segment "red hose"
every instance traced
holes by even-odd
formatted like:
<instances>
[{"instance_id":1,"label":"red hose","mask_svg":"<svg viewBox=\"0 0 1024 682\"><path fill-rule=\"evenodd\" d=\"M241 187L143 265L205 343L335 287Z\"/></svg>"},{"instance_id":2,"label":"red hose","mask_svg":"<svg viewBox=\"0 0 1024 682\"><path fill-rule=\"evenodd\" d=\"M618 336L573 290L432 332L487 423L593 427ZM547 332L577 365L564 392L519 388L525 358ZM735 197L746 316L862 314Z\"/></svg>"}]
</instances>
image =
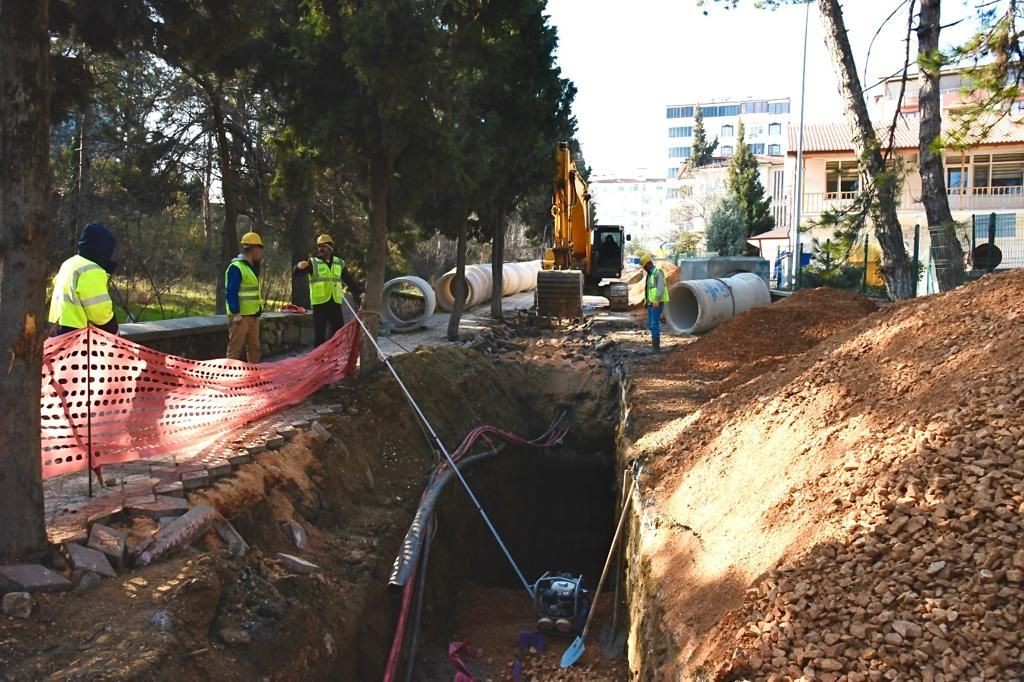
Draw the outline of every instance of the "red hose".
<instances>
[{"instance_id":1,"label":"red hose","mask_svg":"<svg viewBox=\"0 0 1024 682\"><path fill-rule=\"evenodd\" d=\"M403 589L402 603L395 635L392 642L383 679L384 682L393 682L396 672L404 638L405 625L414 594L415 577L418 570L418 564L412 568L409 581Z\"/></svg>"}]
</instances>

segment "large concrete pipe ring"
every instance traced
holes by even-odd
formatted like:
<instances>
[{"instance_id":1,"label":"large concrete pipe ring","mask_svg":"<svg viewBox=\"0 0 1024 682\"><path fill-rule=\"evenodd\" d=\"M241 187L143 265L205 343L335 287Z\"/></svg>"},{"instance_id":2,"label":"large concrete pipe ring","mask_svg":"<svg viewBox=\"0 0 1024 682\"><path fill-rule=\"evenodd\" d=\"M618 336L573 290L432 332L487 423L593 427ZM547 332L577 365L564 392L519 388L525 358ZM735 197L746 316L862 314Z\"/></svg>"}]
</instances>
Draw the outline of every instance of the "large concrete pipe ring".
<instances>
[{"instance_id":1,"label":"large concrete pipe ring","mask_svg":"<svg viewBox=\"0 0 1024 682\"><path fill-rule=\"evenodd\" d=\"M382 317L385 322L393 331L400 332L412 331L423 326L430 317L434 314L436 305L435 292L428 282L416 276L401 276L387 281L383 288L383 306ZM411 288L416 290L422 298L423 308L408 317L400 315L397 309L400 307L400 296L402 289Z\"/></svg>"},{"instance_id":2,"label":"large concrete pipe ring","mask_svg":"<svg viewBox=\"0 0 1024 682\"><path fill-rule=\"evenodd\" d=\"M541 264L539 260L520 263L506 263L503 267L502 295L507 296L534 289L536 285L536 273L540 270ZM489 300L493 283L490 264L466 265L467 294L466 309L472 308ZM451 311L455 300L454 292L455 270L453 269L441 277L435 288L437 306L445 311Z\"/></svg>"},{"instance_id":3,"label":"large concrete pipe ring","mask_svg":"<svg viewBox=\"0 0 1024 682\"><path fill-rule=\"evenodd\" d=\"M769 304L771 300L769 288L759 275L751 273L741 273L727 278L684 281L672 286L666 313L670 328L676 333L696 334L708 331L727 319L753 308Z\"/></svg>"}]
</instances>

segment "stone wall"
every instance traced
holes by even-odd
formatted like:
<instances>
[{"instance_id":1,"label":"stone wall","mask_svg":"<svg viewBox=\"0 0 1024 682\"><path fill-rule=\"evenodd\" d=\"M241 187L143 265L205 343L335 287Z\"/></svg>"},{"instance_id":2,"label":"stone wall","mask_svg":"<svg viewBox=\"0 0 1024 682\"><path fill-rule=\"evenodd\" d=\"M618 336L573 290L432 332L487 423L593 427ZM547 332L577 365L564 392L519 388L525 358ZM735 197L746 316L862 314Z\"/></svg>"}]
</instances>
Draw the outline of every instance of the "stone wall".
<instances>
[{"instance_id":1,"label":"stone wall","mask_svg":"<svg viewBox=\"0 0 1024 682\"><path fill-rule=\"evenodd\" d=\"M204 360L224 357L226 352L228 321L226 315L203 317L190 317L159 321L138 323L127 323L120 326L122 336L137 343L165 353L197 360ZM296 353L311 348L313 343L313 323L311 314L265 313L261 317L261 344L263 357Z\"/></svg>"}]
</instances>

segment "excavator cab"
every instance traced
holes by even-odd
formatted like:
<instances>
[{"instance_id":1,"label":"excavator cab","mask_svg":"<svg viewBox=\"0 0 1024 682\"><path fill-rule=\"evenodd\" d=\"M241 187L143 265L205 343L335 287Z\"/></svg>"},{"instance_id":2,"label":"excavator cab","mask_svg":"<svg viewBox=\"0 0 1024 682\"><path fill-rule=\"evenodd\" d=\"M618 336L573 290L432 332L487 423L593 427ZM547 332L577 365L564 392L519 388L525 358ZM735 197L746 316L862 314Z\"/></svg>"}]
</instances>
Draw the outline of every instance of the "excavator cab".
<instances>
[{"instance_id":1,"label":"excavator cab","mask_svg":"<svg viewBox=\"0 0 1024 682\"><path fill-rule=\"evenodd\" d=\"M596 226L593 231L593 240L591 253L593 254L590 275L591 279L599 281L603 279L616 279L620 277L623 268L624 242L625 237L624 230L621 226Z\"/></svg>"}]
</instances>

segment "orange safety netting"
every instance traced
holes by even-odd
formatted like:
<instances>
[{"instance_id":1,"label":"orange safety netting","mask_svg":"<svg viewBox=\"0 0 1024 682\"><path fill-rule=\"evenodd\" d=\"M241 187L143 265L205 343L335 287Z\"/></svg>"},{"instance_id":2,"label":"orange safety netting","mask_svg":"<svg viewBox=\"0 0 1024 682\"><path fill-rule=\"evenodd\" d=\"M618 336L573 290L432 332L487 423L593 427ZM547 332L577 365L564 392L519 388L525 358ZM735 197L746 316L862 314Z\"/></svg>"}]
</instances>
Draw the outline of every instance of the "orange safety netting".
<instances>
[{"instance_id":1,"label":"orange safety netting","mask_svg":"<svg viewBox=\"0 0 1024 682\"><path fill-rule=\"evenodd\" d=\"M358 355L359 327L354 320L337 332L332 338L306 355L255 365L233 360L196 361L164 354L91 327L47 340L44 348L41 417L43 478L85 469L89 466L88 447L91 435L93 466L164 455L198 453L229 431L305 399L322 386L355 374ZM85 407L91 395L91 419Z\"/></svg>"}]
</instances>

